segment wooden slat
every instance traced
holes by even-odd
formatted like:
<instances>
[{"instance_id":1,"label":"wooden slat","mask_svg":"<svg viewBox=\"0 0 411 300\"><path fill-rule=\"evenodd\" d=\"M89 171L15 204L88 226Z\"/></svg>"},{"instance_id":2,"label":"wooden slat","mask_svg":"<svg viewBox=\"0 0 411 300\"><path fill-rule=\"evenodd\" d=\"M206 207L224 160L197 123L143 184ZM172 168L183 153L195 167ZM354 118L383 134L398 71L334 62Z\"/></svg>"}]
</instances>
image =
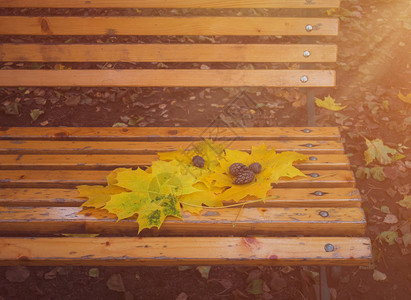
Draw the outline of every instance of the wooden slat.
<instances>
[{"instance_id":1,"label":"wooden slat","mask_svg":"<svg viewBox=\"0 0 411 300\"><path fill-rule=\"evenodd\" d=\"M166 70L162 69L146 69L142 70L0 70L0 86L48 86L69 87L73 86L92 87L156 87L160 86L175 87L330 87L335 86L335 71L331 70L199 70L183 69L179 70L173 69ZM304 83L299 79L304 75L308 77L308 82Z\"/></svg>"},{"instance_id":2,"label":"wooden slat","mask_svg":"<svg viewBox=\"0 0 411 300\"><path fill-rule=\"evenodd\" d=\"M316 18L250 17L56 17L34 17L12 16L0 16L0 34L11 35L225 35L234 36L253 35L257 36L270 35L289 35L320 36L327 35L336 36L338 32L338 18ZM313 30L308 32L305 28L307 24L312 25Z\"/></svg>"},{"instance_id":3,"label":"wooden slat","mask_svg":"<svg viewBox=\"0 0 411 300\"><path fill-rule=\"evenodd\" d=\"M230 143L224 143L224 145L231 145L231 141L248 139L249 140L339 140L341 136L338 127L152 127L138 128L92 127L44 127L40 129L35 127L0 127L0 139L27 140L107 140L111 141L126 140L130 140L134 141L141 140L153 141L164 140L199 140L209 138L214 140L227 139Z\"/></svg>"},{"instance_id":4,"label":"wooden slat","mask_svg":"<svg viewBox=\"0 0 411 300\"><path fill-rule=\"evenodd\" d=\"M16 154L11 154L7 155L0 155L0 169L61 169L84 170L98 169L103 170L111 170L118 167L133 168L148 166L154 161L159 159L157 155L120 155L116 154L110 155L101 155L97 154L87 155L51 155L53 154L40 155L26 154L28 155ZM350 169L350 163L346 155L338 154L329 154L323 155L311 155L309 160L294 164L297 168L306 170L327 169Z\"/></svg>"},{"instance_id":5,"label":"wooden slat","mask_svg":"<svg viewBox=\"0 0 411 300\"><path fill-rule=\"evenodd\" d=\"M254 235L264 235L271 236L276 234L329 236L348 235L352 236L364 235L366 222L362 208L247 208L204 209L200 215L184 214L184 221L171 217L167 218L158 233L162 235ZM117 222L116 216L101 210L89 209L84 210L78 207L0 207L0 234L45 234L68 233L134 234L138 233L138 225L134 219L122 220ZM322 211L330 214L326 217L319 216Z\"/></svg>"},{"instance_id":6,"label":"wooden slat","mask_svg":"<svg viewBox=\"0 0 411 300\"><path fill-rule=\"evenodd\" d=\"M20 140L0 140L0 154L71 154L74 152L78 154L155 154L159 152L173 151L181 148L185 150L193 150L195 144L191 142L182 142L178 141L166 142L159 142L155 141L151 142L121 142L113 142L107 141L103 142L97 141L42 141ZM340 142L329 140L322 141L320 140L306 141L302 140L290 141L275 141L265 140L260 143L253 141L234 141L229 144L229 148L249 152L252 147L263 143L270 149L274 149L278 152L291 151L296 151L300 153L311 155L316 154L340 154L344 153L344 147Z\"/></svg>"},{"instance_id":7,"label":"wooden slat","mask_svg":"<svg viewBox=\"0 0 411 300\"><path fill-rule=\"evenodd\" d=\"M35 187L40 188L44 187L65 188L85 184L106 184L106 177L110 171L105 171L95 170L91 171L75 170L3 170L0 174L0 187ZM300 188L326 188L349 187L353 187L355 183L354 177L351 171L345 170L309 170L302 172L309 176L299 179L288 180L284 179L279 181L274 187ZM320 177L313 177L309 174L315 174Z\"/></svg>"},{"instance_id":8,"label":"wooden slat","mask_svg":"<svg viewBox=\"0 0 411 300\"><path fill-rule=\"evenodd\" d=\"M361 199L358 190L353 188L309 189L287 189L277 188L269 191L267 197L273 197L273 199L269 199L262 203L259 202L247 204L247 207L361 207ZM21 188L0 188L0 206L18 207L19 206L46 206L53 207L80 206L86 199L78 197L78 191L75 189L61 189ZM322 195L316 195L315 192L322 192Z\"/></svg>"},{"instance_id":9,"label":"wooden slat","mask_svg":"<svg viewBox=\"0 0 411 300\"><path fill-rule=\"evenodd\" d=\"M0 7L24 7L47 8L336 8L340 6L340 0L318 0L309 2L305 0L90 0L88 1L80 0L0 0Z\"/></svg>"},{"instance_id":10,"label":"wooden slat","mask_svg":"<svg viewBox=\"0 0 411 300\"><path fill-rule=\"evenodd\" d=\"M0 44L0 61L57 62L335 62L337 57L337 45L304 45L296 44L292 45L268 44L186 44L138 44L134 45L126 44L105 45L93 44L85 45L81 44L67 45L16 44ZM302 54L307 50L311 52L310 56L306 57Z\"/></svg>"},{"instance_id":11,"label":"wooden slat","mask_svg":"<svg viewBox=\"0 0 411 300\"><path fill-rule=\"evenodd\" d=\"M204 238L194 237L180 237L132 238L128 237L100 238L0 238L0 264L5 265L14 265L18 264L33 265L152 265L222 264L263 265L317 265L321 264L368 265L371 259L371 243L369 238L322 237L278 237L274 238L264 237L208 237ZM335 250L331 252L325 252L325 244L332 244Z\"/></svg>"}]
</instances>

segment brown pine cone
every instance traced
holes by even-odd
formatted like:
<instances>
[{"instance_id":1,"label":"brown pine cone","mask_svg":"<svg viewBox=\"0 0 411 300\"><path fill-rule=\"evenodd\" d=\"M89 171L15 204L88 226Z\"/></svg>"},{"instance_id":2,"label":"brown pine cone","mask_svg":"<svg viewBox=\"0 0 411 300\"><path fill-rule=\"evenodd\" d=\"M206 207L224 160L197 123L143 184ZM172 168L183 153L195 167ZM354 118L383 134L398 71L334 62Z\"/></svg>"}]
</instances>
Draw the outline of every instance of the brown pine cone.
<instances>
[{"instance_id":1,"label":"brown pine cone","mask_svg":"<svg viewBox=\"0 0 411 300\"><path fill-rule=\"evenodd\" d=\"M253 181L254 177L255 176L253 172L249 170L246 170L235 178L234 183L234 184L238 185L247 184Z\"/></svg>"},{"instance_id":2,"label":"brown pine cone","mask_svg":"<svg viewBox=\"0 0 411 300\"><path fill-rule=\"evenodd\" d=\"M262 171L262 167L260 163L256 162L251 164L247 168L256 174L260 173Z\"/></svg>"},{"instance_id":3,"label":"brown pine cone","mask_svg":"<svg viewBox=\"0 0 411 300\"><path fill-rule=\"evenodd\" d=\"M193 165L199 168L203 168L205 163L205 160L200 156L197 155L193 157L192 160Z\"/></svg>"},{"instance_id":4,"label":"brown pine cone","mask_svg":"<svg viewBox=\"0 0 411 300\"><path fill-rule=\"evenodd\" d=\"M239 175L245 171L248 170L247 166L241 163L233 163L229 168L229 173L234 176L238 176Z\"/></svg>"}]
</instances>

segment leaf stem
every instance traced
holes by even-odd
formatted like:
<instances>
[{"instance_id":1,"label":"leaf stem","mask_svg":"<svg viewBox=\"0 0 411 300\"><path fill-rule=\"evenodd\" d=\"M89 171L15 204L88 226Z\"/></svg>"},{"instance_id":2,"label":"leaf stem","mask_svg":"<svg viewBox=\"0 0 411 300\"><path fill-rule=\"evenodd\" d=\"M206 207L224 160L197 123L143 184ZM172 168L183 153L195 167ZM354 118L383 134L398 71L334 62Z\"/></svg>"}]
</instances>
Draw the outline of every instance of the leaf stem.
<instances>
[{"instance_id":1,"label":"leaf stem","mask_svg":"<svg viewBox=\"0 0 411 300\"><path fill-rule=\"evenodd\" d=\"M265 202L263 201L268 200L279 198L281 196L277 195L275 196L263 198L257 200L253 200L235 204L217 207L213 207L198 205L193 204L180 201L179 202L184 205L200 208L205 209L223 209L233 207L243 206L249 204L261 202Z\"/></svg>"}]
</instances>

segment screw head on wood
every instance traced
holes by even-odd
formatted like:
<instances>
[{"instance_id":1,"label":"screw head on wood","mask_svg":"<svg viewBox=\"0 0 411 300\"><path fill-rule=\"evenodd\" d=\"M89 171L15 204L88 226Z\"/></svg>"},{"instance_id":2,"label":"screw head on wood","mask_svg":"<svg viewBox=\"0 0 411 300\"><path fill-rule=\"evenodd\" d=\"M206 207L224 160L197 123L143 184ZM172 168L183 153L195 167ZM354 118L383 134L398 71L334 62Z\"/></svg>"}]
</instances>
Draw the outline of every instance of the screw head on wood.
<instances>
[{"instance_id":1,"label":"screw head on wood","mask_svg":"<svg viewBox=\"0 0 411 300\"><path fill-rule=\"evenodd\" d=\"M305 147L311 148L315 145L312 145L314 144L308 143L304 145L307 146Z\"/></svg>"},{"instance_id":2,"label":"screw head on wood","mask_svg":"<svg viewBox=\"0 0 411 300\"><path fill-rule=\"evenodd\" d=\"M335 248L332 244L328 243L329 244L326 244L324 248L326 252L332 252L336 249Z\"/></svg>"},{"instance_id":3,"label":"screw head on wood","mask_svg":"<svg viewBox=\"0 0 411 300\"><path fill-rule=\"evenodd\" d=\"M316 178L320 176L318 173L313 173L309 174L311 177Z\"/></svg>"},{"instance_id":4,"label":"screw head on wood","mask_svg":"<svg viewBox=\"0 0 411 300\"><path fill-rule=\"evenodd\" d=\"M329 216L329 213L326 211L320 211L319 214L321 217L325 217L324 218Z\"/></svg>"},{"instance_id":5,"label":"screw head on wood","mask_svg":"<svg viewBox=\"0 0 411 300\"><path fill-rule=\"evenodd\" d=\"M305 133L309 133L312 131L309 129L303 129L302 131Z\"/></svg>"},{"instance_id":6,"label":"screw head on wood","mask_svg":"<svg viewBox=\"0 0 411 300\"><path fill-rule=\"evenodd\" d=\"M317 161L318 159L318 158L314 156L310 156L309 159L311 161Z\"/></svg>"},{"instance_id":7,"label":"screw head on wood","mask_svg":"<svg viewBox=\"0 0 411 300\"><path fill-rule=\"evenodd\" d=\"M317 196L322 196L325 194L321 191L317 191L313 193Z\"/></svg>"},{"instance_id":8,"label":"screw head on wood","mask_svg":"<svg viewBox=\"0 0 411 300\"><path fill-rule=\"evenodd\" d=\"M308 82L308 77L305 75L303 75L303 77L302 75L300 79L302 83L304 83Z\"/></svg>"},{"instance_id":9,"label":"screw head on wood","mask_svg":"<svg viewBox=\"0 0 411 300\"><path fill-rule=\"evenodd\" d=\"M310 51L307 50L303 52L303 56L307 58L311 55Z\"/></svg>"},{"instance_id":10,"label":"screw head on wood","mask_svg":"<svg viewBox=\"0 0 411 300\"><path fill-rule=\"evenodd\" d=\"M313 30L313 26L309 24L307 24L305 28L305 29L307 32L311 32Z\"/></svg>"}]
</instances>

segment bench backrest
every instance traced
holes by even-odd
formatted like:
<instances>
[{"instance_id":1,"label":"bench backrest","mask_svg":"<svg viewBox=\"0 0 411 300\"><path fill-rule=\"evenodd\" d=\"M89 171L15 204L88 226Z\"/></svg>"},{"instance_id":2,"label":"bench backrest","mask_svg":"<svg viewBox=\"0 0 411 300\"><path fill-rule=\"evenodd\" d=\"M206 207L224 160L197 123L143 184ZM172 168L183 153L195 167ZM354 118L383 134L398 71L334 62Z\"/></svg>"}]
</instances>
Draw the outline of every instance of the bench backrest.
<instances>
[{"instance_id":1,"label":"bench backrest","mask_svg":"<svg viewBox=\"0 0 411 300\"><path fill-rule=\"evenodd\" d=\"M255 63L331 63L336 61L337 47L333 44L324 44L317 41L306 44L300 44L307 37L334 36L338 34L338 19L325 17L241 16L220 16L199 16L185 13L181 16L159 16L159 9L216 8L243 8L296 9L295 12L339 7L340 0L195 0L93 0L89 1L77 0L0 0L0 8L7 8L0 17L0 62L89 62L114 62L140 63L155 62L172 63L213 62L230 63L234 62ZM0 72L0 86L125 86L129 87L146 86L191 87L328 87L335 86L335 71L321 68L288 69L287 65L282 69L242 69L228 68L199 69L199 65L170 69L153 69L153 63L147 68L130 66L126 69L74 69L67 70L43 69L39 70L3 68ZM275 43L260 43L252 42L243 44L195 42L186 37L181 44L174 38L172 43L154 43L146 36L196 36L194 40L207 36L248 36L242 40L260 41L255 37L264 36L275 36ZM128 42L104 44L100 43L84 43L84 36L131 36ZM48 37L41 43L28 43L17 39L32 35ZM79 38L82 43L54 43L56 35L58 41L62 41L61 36L67 36L67 40ZM108 12L103 8L123 9L114 16L100 16ZM37 8L28 16L20 8ZM298 44L294 38L284 40L280 36L299 36ZM76 10L80 8L93 8L86 12ZM140 36L144 40L136 40L135 35Z\"/></svg>"}]
</instances>

